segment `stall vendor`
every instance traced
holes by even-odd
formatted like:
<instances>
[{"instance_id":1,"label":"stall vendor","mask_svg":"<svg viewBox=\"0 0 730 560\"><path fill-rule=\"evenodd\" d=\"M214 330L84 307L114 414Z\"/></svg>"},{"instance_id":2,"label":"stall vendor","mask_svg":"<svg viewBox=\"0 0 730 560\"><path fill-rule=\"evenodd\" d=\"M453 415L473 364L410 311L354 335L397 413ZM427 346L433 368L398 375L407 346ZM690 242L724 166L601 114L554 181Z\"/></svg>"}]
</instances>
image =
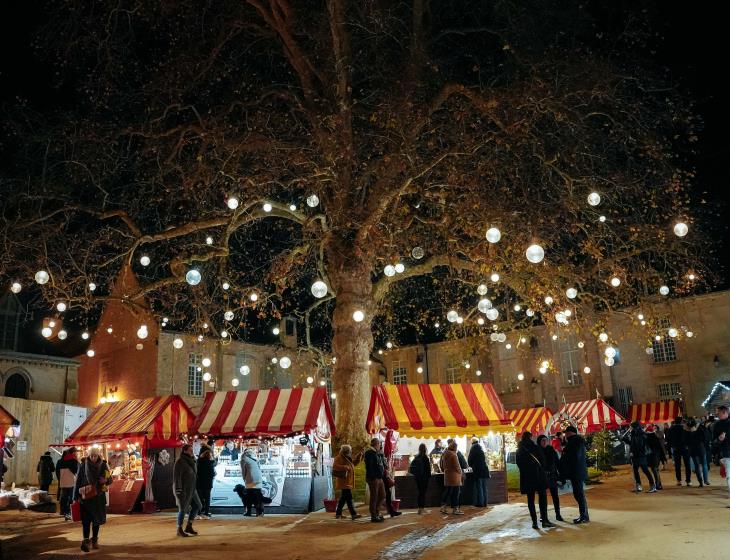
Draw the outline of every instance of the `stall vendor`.
<instances>
[{"instance_id":1,"label":"stall vendor","mask_svg":"<svg viewBox=\"0 0 730 560\"><path fill-rule=\"evenodd\" d=\"M433 449L431 450L429 454L432 455L438 455L442 454L445 450L445 448L442 443L442 439L436 439Z\"/></svg>"},{"instance_id":2,"label":"stall vendor","mask_svg":"<svg viewBox=\"0 0 730 560\"><path fill-rule=\"evenodd\" d=\"M228 439L225 443L224 447L219 456L219 458L225 461L230 461L237 462L239 459L239 451L236 447L234 442Z\"/></svg>"}]
</instances>

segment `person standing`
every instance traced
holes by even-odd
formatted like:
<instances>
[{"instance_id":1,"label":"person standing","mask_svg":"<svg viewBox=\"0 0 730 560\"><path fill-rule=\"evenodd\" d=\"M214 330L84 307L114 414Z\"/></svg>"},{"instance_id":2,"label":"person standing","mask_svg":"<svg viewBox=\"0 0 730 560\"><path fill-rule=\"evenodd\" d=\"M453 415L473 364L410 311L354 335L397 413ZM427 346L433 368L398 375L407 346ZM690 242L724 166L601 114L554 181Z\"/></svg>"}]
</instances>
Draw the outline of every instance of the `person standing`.
<instances>
[{"instance_id":1,"label":"person standing","mask_svg":"<svg viewBox=\"0 0 730 560\"><path fill-rule=\"evenodd\" d=\"M544 456L544 466L546 475L547 487L550 492L554 508L556 520L564 522L560 512L560 504L558 488L558 482L559 476L558 472L559 460L559 456L554 447L548 444L548 438L544 434L537 437L537 445L542 449Z\"/></svg>"},{"instance_id":2,"label":"person standing","mask_svg":"<svg viewBox=\"0 0 730 560\"><path fill-rule=\"evenodd\" d=\"M657 434L655 425L648 425L645 431L647 444L652 453L648 457L648 464L655 481L655 486L657 490L662 490L663 487L660 476L659 467L666 463L666 458L665 451Z\"/></svg>"},{"instance_id":3,"label":"person standing","mask_svg":"<svg viewBox=\"0 0 730 560\"><path fill-rule=\"evenodd\" d=\"M590 522L587 501L585 495L584 484L588 477L585 440L577 434L577 429L573 426L568 426L565 431L566 443L559 464L559 472L562 480L570 480L572 486L573 494L579 508L579 517L573 520L573 524L580 524Z\"/></svg>"},{"instance_id":4,"label":"person standing","mask_svg":"<svg viewBox=\"0 0 730 560\"><path fill-rule=\"evenodd\" d=\"M442 455L441 461L444 480L445 491L442 501L441 513L448 514L447 505L451 506L453 515L464 515L459 506L459 501L461 489L463 482L463 471L457 453L457 443L451 439L447 449Z\"/></svg>"},{"instance_id":5,"label":"person standing","mask_svg":"<svg viewBox=\"0 0 730 560\"><path fill-rule=\"evenodd\" d=\"M436 439L434 445L433 449L431 450L430 455L441 455L445 450L441 439Z\"/></svg>"},{"instance_id":6,"label":"person standing","mask_svg":"<svg viewBox=\"0 0 730 560\"><path fill-rule=\"evenodd\" d=\"M675 468L676 481L678 486L682 486L682 463L684 463L685 469L685 480L687 485L691 485L691 478L690 459L686 444L686 437L684 433L683 422L683 417L677 417L667 432L667 436L669 443Z\"/></svg>"},{"instance_id":7,"label":"person standing","mask_svg":"<svg viewBox=\"0 0 730 560\"><path fill-rule=\"evenodd\" d=\"M358 453L353 459L352 453L352 449L350 445L342 445L339 454L334 458L332 469L332 473L335 479L335 488L341 492L340 498L337 506L335 519L339 519L343 518L342 511L346 503L352 520L354 521L362 516L356 512L353 502L353 496L352 492L355 485L355 472L354 467L359 464L362 458L362 453Z\"/></svg>"},{"instance_id":8,"label":"person standing","mask_svg":"<svg viewBox=\"0 0 730 560\"><path fill-rule=\"evenodd\" d=\"M251 516L251 509L255 505L257 517L264 516L263 496L262 492L263 482L263 478L259 463L254 453L254 449L246 448L241 458L241 470L246 489L247 501L247 507L246 516Z\"/></svg>"},{"instance_id":9,"label":"person standing","mask_svg":"<svg viewBox=\"0 0 730 560\"><path fill-rule=\"evenodd\" d=\"M661 448L661 452L659 456L661 464L661 470L665 470L667 462L668 456L668 448L667 450L665 431L658 425L654 423L654 432Z\"/></svg>"},{"instance_id":10,"label":"person standing","mask_svg":"<svg viewBox=\"0 0 730 560\"><path fill-rule=\"evenodd\" d=\"M72 447L64 450L61 458L56 462L56 476L59 486L58 500L59 498L60 513L67 521L71 519L70 503L71 504L76 477L78 471L79 463L76 457L76 448Z\"/></svg>"},{"instance_id":11,"label":"person standing","mask_svg":"<svg viewBox=\"0 0 730 560\"><path fill-rule=\"evenodd\" d=\"M516 460L520 475L520 493L527 496L527 503L532 521L532 528L538 529L538 521L535 506L535 497L537 493L541 521L543 528L555 527L548 519L547 508L547 479L545 469L545 461L543 449L534 442L530 432L524 432L517 449Z\"/></svg>"},{"instance_id":12,"label":"person standing","mask_svg":"<svg viewBox=\"0 0 730 560\"><path fill-rule=\"evenodd\" d=\"M728 492L730 492L730 417L728 407L724 405L717 407L717 415L718 419L714 422L713 429L713 440L717 446L717 451L720 461L724 468L726 481L728 488Z\"/></svg>"},{"instance_id":13,"label":"person standing","mask_svg":"<svg viewBox=\"0 0 730 560\"><path fill-rule=\"evenodd\" d=\"M50 451L46 451L40 458L37 465L38 481L40 490L48 492L50 486L53 480L54 466Z\"/></svg>"},{"instance_id":14,"label":"person standing","mask_svg":"<svg viewBox=\"0 0 730 560\"><path fill-rule=\"evenodd\" d=\"M419 446L418 453L411 462L409 467L409 471L415 478L418 491L418 514L423 514L425 511L425 502L426 494L432 471L432 466L430 458L427 453L427 447L422 442Z\"/></svg>"},{"instance_id":15,"label":"person standing","mask_svg":"<svg viewBox=\"0 0 730 560\"><path fill-rule=\"evenodd\" d=\"M370 447L365 451L364 456L366 475L366 480L369 490L369 506L371 518L371 522L383 522L384 518L380 515L379 508L385 498L384 475L384 465L380 458L381 444L379 438L372 438Z\"/></svg>"},{"instance_id":16,"label":"person standing","mask_svg":"<svg viewBox=\"0 0 730 560\"><path fill-rule=\"evenodd\" d=\"M557 453L562 453L564 442L563 432L558 431L555 435L551 440L551 445Z\"/></svg>"},{"instance_id":17,"label":"person standing","mask_svg":"<svg viewBox=\"0 0 730 560\"><path fill-rule=\"evenodd\" d=\"M196 489L202 506L198 517L211 518L210 509L210 505L211 493L215 477L215 470L216 462L212 456L212 449L206 445L203 445L197 460L197 470Z\"/></svg>"},{"instance_id":18,"label":"person standing","mask_svg":"<svg viewBox=\"0 0 730 560\"><path fill-rule=\"evenodd\" d=\"M196 490L197 479L196 464L191 443L182 446L181 454L174 464L173 475L173 490L178 508L177 521L177 535L181 537L198 534L193 528L192 523L201 507L201 503ZM189 510L187 526L183 529L183 522Z\"/></svg>"},{"instance_id":19,"label":"person standing","mask_svg":"<svg viewBox=\"0 0 730 560\"><path fill-rule=\"evenodd\" d=\"M634 476L636 492L643 492L639 471L640 468L647 478L650 489L648 493L654 493L657 491L654 479L649 469L649 456L651 453L645 434L642 429L640 422L634 421L631 425L629 432L623 436L623 441L629 445L631 462Z\"/></svg>"},{"instance_id":20,"label":"person standing","mask_svg":"<svg viewBox=\"0 0 730 560\"><path fill-rule=\"evenodd\" d=\"M98 448L92 447L87 458L83 459L79 467L72 493L73 501L80 501L80 509L82 526L83 540L80 547L82 551L89 552L90 548L99 549L98 538L100 528L106 521L106 493L112 482L111 474L106 461L102 459Z\"/></svg>"},{"instance_id":21,"label":"person standing","mask_svg":"<svg viewBox=\"0 0 730 560\"><path fill-rule=\"evenodd\" d=\"M490 474L485 453L481 446L477 437L473 437L472 442L467 461L470 468L472 469L474 485L474 494L473 505L482 508L487 506L488 498L487 482L490 477Z\"/></svg>"},{"instance_id":22,"label":"person standing","mask_svg":"<svg viewBox=\"0 0 730 560\"><path fill-rule=\"evenodd\" d=\"M710 485L709 480L710 465L712 458L712 441L713 437L712 430L712 423L710 419L706 419L698 424L698 430L701 430L703 443L704 444L705 460L703 467L703 476L705 485Z\"/></svg>"},{"instance_id":23,"label":"person standing","mask_svg":"<svg viewBox=\"0 0 730 560\"><path fill-rule=\"evenodd\" d=\"M394 510L392 503L392 490L395 485L395 481L382 449L378 456L383 465L383 478L386 508L389 513L390 517L396 517L402 515L402 512Z\"/></svg>"},{"instance_id":24,"label":"person standing","mask_svg":"<svg viewBox=\"0 0 730 560\"><path fill-rule=\"evenodd\" d=\"M705 463L705 450L704 435L703 431L699 430L697 421L693 418L687 421L685 428L685 432L688 452L693 464L695 474L697 478L700 487L704 486L703 470Z\"/></svg>"}]
</instances>

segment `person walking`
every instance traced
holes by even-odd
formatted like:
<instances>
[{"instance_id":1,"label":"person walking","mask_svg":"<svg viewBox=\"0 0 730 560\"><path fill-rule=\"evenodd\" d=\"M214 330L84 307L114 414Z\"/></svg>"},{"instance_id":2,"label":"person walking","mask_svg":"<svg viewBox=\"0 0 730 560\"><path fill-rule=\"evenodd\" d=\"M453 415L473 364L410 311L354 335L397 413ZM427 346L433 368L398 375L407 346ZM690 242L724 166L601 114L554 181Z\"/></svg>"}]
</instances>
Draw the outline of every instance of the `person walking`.
<instances>
[{"instance_id":1,"label":"person walking","mask_svg":"<svg viewBox=\"0 0 730 560\"><path fill-rule=\"evenodd\" d=\"M40 458L37 465L38 481L40 490L48 492L48 491L53 480L54 466L50 451L46 451Z\"/></svg>"},{"instance_id":2,"label":"person walking","mask_svg":"<svg viewBox=\"0 0 730 560\"><path fill-rule=\"evenodd\" d=\"M111 474L106 461L102 459L98 448L92 447L87 458L83 459L79 467L72 493L72 500L80 502L80 509L83 538L80 549L84 552L89 552L90 548L96 549L100 548L98 542L100 526L106 523L106 493L112 482Z\"/></svg>"},{"instance_id":3,"label":"person walking","mask_svg":"<svg viewBox=\"0 0 730 560\"><path fill-rule=\"evenodd\" d=\"M198 534L194 529L192 524L201 508L201 503L196 490L197 478L197 470L192 445L186 443L182 448L180 457L175 461L173 472L173 490L178 508L177 521L177 535L181 537ZM187 526L183 529L183 522L189 510Z\"/></svg>"},{"instance_id":4,"label":"person walking","mask_svg":"<svg viewBox=\"0 0 730 560\"><path fill-rule=\"evenodd\" d=\"M427 447L422 442L419 446L418 453L411 462L409 467L409 471L415 478L418 491L418 514L424 514L425 510L425 502L426 494L432 471L432 466L430 458L427 453Z\"/></svg>"},{"instance_id":5,"label":"person walking","mask_svg":"<svg viewBox=\"0 0 730 560\"><path fill-rule=\"evenodd\" d=\"M691 478L690 459L686 443L686 437L684 433L683 422L683 417L677 417L667 432L667 436L671 451L675 469L676 480L678 486L682 486L682 463L684 463L685 471L685 479L687 486L691 485Z\"/></svg>"},{"instance_id":6,"label":"person walking","mask_svg":"<svg viewBox=\"0 0 730 560\"><path fill-rule=\"evenodd\" d=\"M468 465L472 470L473 481L474 485L474 494L473 505L482 508L486 507L488 502L488 497L487 482L490 477L490 474L484 450L483 450L477 437L473 437L472 442L467 461Z\"/></svg>"},{"instance_id":7,"label":"person walking","mask_svg":"<svg viewBox=\"0 0 730 560\"><path fill-rule=\"evenodd\" d=\"M247 501L247 507L246 516L252 516L252 507L256 507L256 516L260 517L264 515L263 497L262 491L263 483L263 478L259 463L254 453L254 449L246 448L241 458L241 470L246 489Z\"/></svg>"},{"instance_id":8,"label":"person walking","mask_svg":"<svg viewBox=\"0 0 730 560\"><path fill-rule=\"evenodd\" d=\"M203 445L197 460L197 468L196 489L202 506L198 517L211 519L210 508L211 493L215 476L215 470L216 462L212 456L212 449L206 445Z\"/></svg>"},{"instance_id":9,"label":"person walking","mask_svg":"<svg viewBox=\"0 0 730 560\"><path fill-rule=\"evenodd\" d=\"M710 419L706 419L698 423L698 431L701 431L704 450L703 476L705 485L710 485L709 479L710 465L712 458L712 441L713 437L712 432L712 423Z\"/></svg>"},{"instance_id":10,"label":"person walking","mask_svg":"<svg viewBox=\"0 0 730 560\"><path fill-rule=\"evenodd\" d=\"M559 461L559 455L553 446L548 444L548 438L544 434L537 437L537 443L544 455L544 466L546 477L547 487L550 493L554 508L556 521L564 522L560 512L560 504L558 488L558 483L559 475L558 471Z\"/></svg>"},{"instance_id":11,"label":"person walking","mask_svg":"<svg viewBox=\"0 0 730 560\"><path fill-rule=\"evenodd\" d=\"M724 468L726 481L728 488L728 492L730 492L730 416L728 407L724 405L717 407L717 419L714 423L713 428L713 440L717 447L717 451L720 461Z\"/></svg>"},{"instance_id":12,"label":"person walking","mask_svg":"<svg viewBox=\"0 0 730 560\"><path fill-rule=\"evenodd\" d=\"M704 482L703 471L705 460L705 452L704 435L703 431L699 430L697 422L693 417L686 422L685 429L685 434L688 453L692 462L693 468L698 481L699 487L704 487Z\"/></svg>"},{"instance_id":13,"label":"person walking","mask_svg":"<svg viewBox=\"0 0 730 560\"><path fill-rule=\"evenodd\" d=\"M630 453L630 458L633 470L636 492L643 492L639 471L640 468L647 478L650 489L648 493L654 493L657 491L654 479L649 469L649 456L651 452L644 432L639 421L634 421L631 425L630 430L623 436L623 441L629 445Z\"/></svg>"},{"instance_id":14,"label":"person walking","mask_svg":"<svg viewBox=\"0 0 730 560\"><path fill-rule=\"evenodd\" d=\"M457 453L457 443L451 439L447 448L442 455L441 461L444 480L445 491L442 501L441 513L448 514L447 505L451 506L453 515L464 515L459 506L460 493L464 475Z\"/></svg>"},{"instance_id":15,"label":"person walking","mask_svg":"<svg viewBox=\"0 0 730 560\"><path fill-rule=\"evenodd\" d=\"M71 519L70 503L71 504L76 477L78 471L79 463L76 457L76 448L72 447L63 451L61 458L56 463L56 476L59 485L58 494L60 513L67 521Z\"/></svg>"},{"instance_id":16,"label":"person walking","mask_svg":"<svg viewBox=\"0 0 730 560\"><path fill-rule=\"evenodd\" d=\"M355 484L355 466L359 464L362 458L362 453L358 453L353 459L352 453L352 449L350 445L342 445L339 454L335 457L332 467L332 473L335 480L335 488L341 492L339 501L337 506L335 518L339 519L343 518L343 508L346 503L352 520L353 521L363 516L356 512L353 502L353 491Z\"/></svg>"},{"instance_id":17,"label":"person walking","mask_svg":"<svg viewBox=\"0 0 730 560\"><path fill-rule=\"evenodd\" d=\"M528 508L532 521L533 529L539 529L537 514L535 507L535 497L537 493L540 515L540 519L543 529L556 526L549 521L547 511L547 478L545 468L545 461L543 449L534 442L530 432L524 432L517 449L516 460L520 475L520 493L526 495Z\"/></svg>"},{"instance_id":18,"label":"person walking","mask_svg":"<svg viewBox=\"0 0 730 560\"><path fill-rule=\"evenodd\" d=\"M384 465L380 458L381 454L381 441L377 438L372 438L370 447L365 451L364 456L366 475L366 480L369 490L369 507L371 518L371 522L383 522L384 518L380 515L379 508L385 498L384 475Z\"/></svg>"},{"instance_id":19,"label":"person walking","mask_svg":"<svg viewBox=\"0 0 730 560\"><path fill-rule=\"evenodd\" d=\"M585 495L584 484L588 477L585 440L577 434L577 429L573 426L568 426L565 431L566 443L559 464L559 471L561 480L570 480L572 486L573 494L579 508L579 517L573 520L574 524L588 523L590 521L587 502Z\"/></svg>"},{"instance_id":20,"label":"person walking","mask_svg":"<svg viewBox=\"0 0 730 560\"><path fill-rule=\"evenodd\" d=\"M657 490L662 490L663 487L660 476L660 465L664 465L666 462L666 458L665 451L656 432L656 425L648 425L645 430L646 440L651 453L648 457L648 464L655 481L655 486Z\"/></svg>"}]
</instances>

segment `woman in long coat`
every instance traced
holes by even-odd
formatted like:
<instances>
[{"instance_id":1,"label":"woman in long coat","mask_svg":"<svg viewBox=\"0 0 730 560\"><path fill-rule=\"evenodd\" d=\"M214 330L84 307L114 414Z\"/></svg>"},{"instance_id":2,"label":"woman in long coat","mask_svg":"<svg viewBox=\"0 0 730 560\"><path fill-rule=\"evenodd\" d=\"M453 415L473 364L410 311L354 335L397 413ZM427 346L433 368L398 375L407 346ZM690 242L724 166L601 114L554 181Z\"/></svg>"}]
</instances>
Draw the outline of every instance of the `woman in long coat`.
<instances>
[{"instance_id":1,"label":"woman in long coat","mask_svg":"<svg viewBox=\"0 0 730 560\"><path fill-rule=\"evenodd\" d=\"M442 502L441 513L448 514L447 505L450 503L453 515L462 515L465 513L460 510L459 504L459 500L461 489L463 482L463 471L461 467L457 453L457 443L452 441L448 446L447 450L442 454L441 462L444 478L445 493Z\"/></svg>"},{"instance_id":2,"label":"woman in long coat","mask_svg":"<svg viewBox=\"0 0 730 560\"><path fill-rule=\"evenodd\" d=\"M564 520L561 515L560 510L560 504L558 488L559 473L558 469L559 465L559 457L555 448L549 444L547 436L541 434L537 439L537 444L544 454L544 465L545 469L547 486L552 498L556 520L563 522Z\"/></svg>"},{"instance_id":3,"label":"woman in long coat","mask_svg":"<svg viewBox=\"0 0 730 560\"><path fill-rule=\"evenodd\" d=\"M98 538L100 528L106 521L106 493L112 482L111 474L106 461L101 458L99 448L92 447L87 458L83 459L79 467L72 495L72 501L80 501L80 508L83 537L81 550L88 553L90 548L99 549Z\"/></svg>"},{"instance_id":4,"label":"woman in long coat","mask_svg":"<svg viewBox=\"0 0 730 560\"><path fill-rule=\"evenodd\" d=\"M353 502L353 496L352 492L355 485L355 471L354 467L359 464L362 458L362 453L358 453L353 459L352 453L352 449L350 445L342 445L339 453L334 459L332 467L332 471L335 482L335 489L341 491L341 495L336 510L336 518L339 519L343 517L342 512L346 503L352 520L356 520L362 516L356 512Z\"/></svg>"},{"instance_id":5,"label":"woman in long coat","mask_svg":"<svg viewBox=\"0 0 730 560\"><path fill-rule=\"evenodd\" d=\"M520 474L520 488L521 494L526 495L533 528L538 530L537 517L535 506L535 495L537 494L539 499L540 519L544 528L555 527L548 519L547 510L547 478L545 470L545 460L543 450L533 442L531 432L524 432L517 450L516 459Z\"/></svg>"},{"instance_id":6,"label":"woman in long coat","mask_svg":"<svg viewBox=\"0 0 730 560\"><path fill-rule=\"evenodd\" d=\"M185 444L182 448L182 453L175 463L173 471L173 490L178 508L177 523L177 536L184 537L191 535L198 535L193 528L192 522L201 508L201 503L196 489L197 479L197 468L191 444ZM188 510L190 510L186 527L183 529L182 525Z\"/></svg>"},{"instance_id":7,"label":"woman in long coat","mask_svg":"<svg viewBox=\"0 0 730 560\"><path fill-rule=\"evenodd\" d=\"M202 506L199 516L210 518L210 499L215 477L215 470L216 462L213 458L211 448L207 446L203 446L199 454L197 462L197 472L196 489L201 502Z\"/></svg>"}]
</instances>

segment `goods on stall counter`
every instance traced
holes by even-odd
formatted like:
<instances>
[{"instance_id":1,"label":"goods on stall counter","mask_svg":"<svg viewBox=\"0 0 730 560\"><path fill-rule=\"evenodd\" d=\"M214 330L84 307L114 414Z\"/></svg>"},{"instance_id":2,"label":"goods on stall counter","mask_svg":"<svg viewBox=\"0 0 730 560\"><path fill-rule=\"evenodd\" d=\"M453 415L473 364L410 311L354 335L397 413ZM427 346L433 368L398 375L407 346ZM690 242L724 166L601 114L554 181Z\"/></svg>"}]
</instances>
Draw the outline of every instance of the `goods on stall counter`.
<instances>
[{"instance_id":1,"label":"goods on stall counter","mask_svg":"<svg viewBox=\"0 0 730 560\"><path fill-rule=\"evenodd\" d=\"M30 487L26 489L16 488L10 491L0 491L0 509L26 509L44 503L53 503L52 497L47 491L41 490L35 487Z\"/></svg>"}]
</instances>

